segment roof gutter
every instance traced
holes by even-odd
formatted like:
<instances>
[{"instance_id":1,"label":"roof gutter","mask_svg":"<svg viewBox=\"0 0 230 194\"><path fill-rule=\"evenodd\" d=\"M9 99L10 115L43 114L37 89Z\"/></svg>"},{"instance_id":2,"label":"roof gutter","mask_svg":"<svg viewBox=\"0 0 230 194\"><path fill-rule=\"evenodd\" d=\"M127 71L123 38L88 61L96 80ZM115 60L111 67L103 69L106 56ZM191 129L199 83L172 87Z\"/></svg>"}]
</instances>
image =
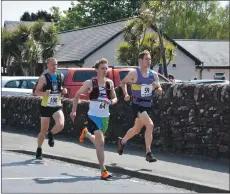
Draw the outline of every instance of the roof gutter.
<instances>
[{"instance_id":1,"label":"roof gutter","mask_svg":"<svg viewBox=\"0 0 230 194\"><path fill-rule=\"evenodd\" d=\"M200 71L200 79L202 79L202 74L204 67L204 63L202 61L202 65Z\"/></svg>"},{"instance_id":2,"label":"roof gutter","mask_svg":"<svg viewBox=\"0 0 230 194\"><path fill-rule=\"evenodd\" d=\"M195 61L197 62L195 64L199 66L202 65L203 62L198 59L198 58L193 55L188 51L176 42L176 41L169 37L164 33L163 32L163 37L167 40L169 41L175 46L189 57ZM151 26L154 31L155 31L158 29L153 25Z\"/></svg>"}]
</instances>

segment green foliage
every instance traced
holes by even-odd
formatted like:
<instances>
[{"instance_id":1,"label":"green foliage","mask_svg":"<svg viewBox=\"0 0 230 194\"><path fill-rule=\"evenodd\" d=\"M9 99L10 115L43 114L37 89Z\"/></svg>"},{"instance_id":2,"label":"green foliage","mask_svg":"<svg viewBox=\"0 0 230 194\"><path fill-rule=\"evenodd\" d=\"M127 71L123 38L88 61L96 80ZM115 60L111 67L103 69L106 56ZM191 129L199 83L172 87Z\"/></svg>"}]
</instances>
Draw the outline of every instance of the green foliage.
<instances>
[{"instance_id":1,"label":"green foliage","mask_svg":"<svg viewBox=\"0 0 230 194\"><path fill-rule=\"evenodd\" d=\"M146 15L150 14L153 21L162 28L167 35L176 39L229 39L229 6L221 7L218 1L200 1L190 0L180 1L164 0L160 1L144 0L127 0L123 1L117 0L87 0L83 1L73 1L70 10L65 10L62 17L59 7L51 10L53 18L56 18L55 21L59 21L58 28L60 31L67 30L71 30L76 28L80 28L92 25L100 24L136 16L140 16L145 24L146 22Z\"/></svg>"},{"instance_id":2,"label":"green foliage","mask_svg":"<svg viewBox=\"0 0 230 194\"><path fill-rule=\"evenodd\" d=\"M139 11L140 1L138 0L127 0L123 1L119 0L87 0L83 1L72 1L71 6L68 10L63 11L64 15L62 17L60 12L59 14L58 11L53 9L51 10L52 14L59 18L59 22L58 27L60 31L69 30L100 24L118 20L135 16L137 16Z\"/></svg>"},{"instance_id":3,"label":"green foliage","mask_svg":"<svg viewBox=\"0 0 230 194\"><path fill-rule=\"evenodd\" d=\"M157 34L153 33L146 33L146 37L142 40L140 39L133 42L133 38L131 42L125 42L119 45L117 49L117 59L119 63L119 65L128 66L134 66L138 65L138 61L137 59L139 52L144 50L146 49L150 51L152 60L152 66L159 64L162 60L160 52L160 47L159 40ZM171 59L172 60L174 56L173 54L176 48L171 43L164 39L164 43L166 51L166 59Z\"/></svg>"},{"instance_id":4,"label":"green foliage","mask_svg":"<svg viewBox=\"0 0 230 194\"><path fill-rule=\"evenodd\" d=\"M51 22L51 21L53 18L53 16L49 13L46 11L40 10L42 11L37 11L37 13L31 13L31 14L28 12L27 11L23 13L23 14L20 18L21 21L36 21L40 19L45 21L47 22Z\"/></svg>"},{"instance_id":5,"label":"green foliage","mask_svg":"<svg viewBox=\"0 0 230 194\"><path fill-rule=\"evenodd\" d=\"M49 57L53 56L57 43L58 45L57 30L53 23L50 27L46 27L44 21L39 20L30 27L24 24L19 25L18 28L13 31L9 31L5 29L2 30L2 59L5 66L12 60L16 63L21 64L27 64L27 66L21 68L25 68L30 75L34 75L35 65L40 61L45 61Z\"/></svg>"}]
</instances>

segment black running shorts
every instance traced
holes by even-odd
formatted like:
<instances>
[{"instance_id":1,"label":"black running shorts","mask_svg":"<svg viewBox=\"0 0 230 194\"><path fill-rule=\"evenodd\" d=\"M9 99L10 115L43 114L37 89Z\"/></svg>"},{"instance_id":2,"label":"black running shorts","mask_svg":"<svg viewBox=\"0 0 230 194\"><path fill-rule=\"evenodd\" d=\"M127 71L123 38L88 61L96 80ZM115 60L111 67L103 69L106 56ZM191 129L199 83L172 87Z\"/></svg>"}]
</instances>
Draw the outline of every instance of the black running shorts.
<instances>
[{"instance_id":1,"label":"black running shorts","mask_svg":"<svg viewBox=\"0 0 230 194\"><path fill-rule=\"evenodd\" d=\"M40 106L40 111L41 117L52 117L54 113L62 109L62 107L48 107Z\"/></svg>"},{"instance_id":2,"label":"black running shorts","mask_svg":"<svg viewBox=\"0 0 230 194\"><path fill-rule=\"evenodd\" d=\"M135 120L138 116L138 111L140 114L145 111L149 114L147 115L150 115L152 113L153 109L152 107L146 107L140 106L134 103L132 103L133 115L134 113Z\"/></svg>"}]
</instances>

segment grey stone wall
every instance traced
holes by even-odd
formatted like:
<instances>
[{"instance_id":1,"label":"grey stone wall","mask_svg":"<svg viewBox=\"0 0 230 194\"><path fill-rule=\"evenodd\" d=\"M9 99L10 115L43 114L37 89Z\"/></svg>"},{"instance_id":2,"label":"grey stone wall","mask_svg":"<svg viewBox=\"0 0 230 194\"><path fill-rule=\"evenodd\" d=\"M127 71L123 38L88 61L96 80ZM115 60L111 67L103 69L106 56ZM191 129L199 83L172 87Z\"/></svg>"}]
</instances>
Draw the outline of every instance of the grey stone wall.
<instances>
[{"instance_id":1,"label":"grey stone wall","mask_svg":"<svg viewBox=\"0 0 230 194\"><path fill-rule=\"evenodd\" d=\"M154 122L153 142L152 147L161 150L166 150L172 152L177 152L187 154L206 156L214 158L229 158L230 112L230 85L213 85L163 84L164 93L162 97L153 96L154 106L151 116ZM38 133L40 128L39 109L41 97L18 97L2 96L2 123L12 126L17 126L18 130L27 129L32 130ZM123 99L121 88L115 89L119 99L117 104L111 107L111 114L109 128L105 138L110 142L114 142L118 136L123 136L130 127L132 127L134 119L130 102L124 102ZM83 101L78 106L76 121L73 123L69 116L72 106L72 101L68 99L63 99L63 111L65 115L65 128L61 133L67 136L79 136L81 131L87 122L88 101ZM144 146L144 129L140 134L135 136L130 142Z\"/></svg>"}]
</instances>

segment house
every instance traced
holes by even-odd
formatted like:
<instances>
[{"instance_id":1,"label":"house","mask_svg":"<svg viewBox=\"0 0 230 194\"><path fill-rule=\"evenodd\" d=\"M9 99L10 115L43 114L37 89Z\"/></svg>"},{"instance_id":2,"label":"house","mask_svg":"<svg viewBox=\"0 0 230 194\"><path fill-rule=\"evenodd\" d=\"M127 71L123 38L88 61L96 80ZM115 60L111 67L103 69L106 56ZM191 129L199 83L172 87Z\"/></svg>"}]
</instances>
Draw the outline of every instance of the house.
<instances>
[{"instance_id":1,"label":"house","mask_svg":"<svg viewBox=\"0 0 230 194\"><path fill-rule=\"evenodd\" d=\"M34 23L35 22L27 21L5 21L4 24L4 28L6 28L8 30L13 30L17 28L20 24L24 24L28 26L32 26ZM52 24L50 23L52 22L45 22L45 26L47 27Z\"/></svg>"},{"instance_id":2,"label":"house","mask_svg":"<svg viewBox=\"0 0 230 194\"><path fill-rule=\"evenodd\" d=\"M197 57L201 62L202 60L202 65L197 67L196 68L197 76L196 76L199 80L199 78L206 79L212 79L225 77L225 79L230 80L229 52L229 40L174 40L190 53Z\"/></svg>"},{"instance_id":3,"label":"house","mask_svg":"<svg viewBox=\"0 0 230 194\"><path fill-rule=\"evenodd\" d=\"M92 67L98 59L105 57L111 65L119 65L117 61L117 48L124 40L123 36L124 34L123 30L130 20L123 20L77 29L66 31L59 33L59 45L57 46L57 50L54 56L58 61L60 67ZM208 40L210 41L198 40L174 40L164 34L164 37L176 46L176 56L170 63L168 66L168 73L173 74L176 79L187 80L196 78L199 79L212 79L220 77L224 75L227 80L229 80L229 45L229 41L216 41ZM154 26L149 29L150 32L156 33ZM158 71L158 66L154 66L154 70Z\"/></svg>"},{"instance_id":4,"label":"house","mask_svg":"<svg viewBox=\"0 0 230 194\"><path fill-rule=\"evenodd\" d=\"M120 44L124 41L123 34L124 36L123 28L128 24L128 20L122 20L118 21L80 29L63 32L59 34L60 40L60 46L58 50L55 54L59 64L62 67L92 67L95 63L95 61L103 57L107 58L111 65L119 65L117 61L117 49ZM193 79L196 75L196 66L202 65L202 61L197 58L175 42L175 41L168 37L165 38L170 41L177 47L176 51L177 55L175 59L171 63L176 65L176 67L171 69L173 70L177 69L173 73L177 79ZM155 32L154 26L147 31ZM171 74L170 68L169 64L169 71Z\"/></svg>"}]
</instances>

